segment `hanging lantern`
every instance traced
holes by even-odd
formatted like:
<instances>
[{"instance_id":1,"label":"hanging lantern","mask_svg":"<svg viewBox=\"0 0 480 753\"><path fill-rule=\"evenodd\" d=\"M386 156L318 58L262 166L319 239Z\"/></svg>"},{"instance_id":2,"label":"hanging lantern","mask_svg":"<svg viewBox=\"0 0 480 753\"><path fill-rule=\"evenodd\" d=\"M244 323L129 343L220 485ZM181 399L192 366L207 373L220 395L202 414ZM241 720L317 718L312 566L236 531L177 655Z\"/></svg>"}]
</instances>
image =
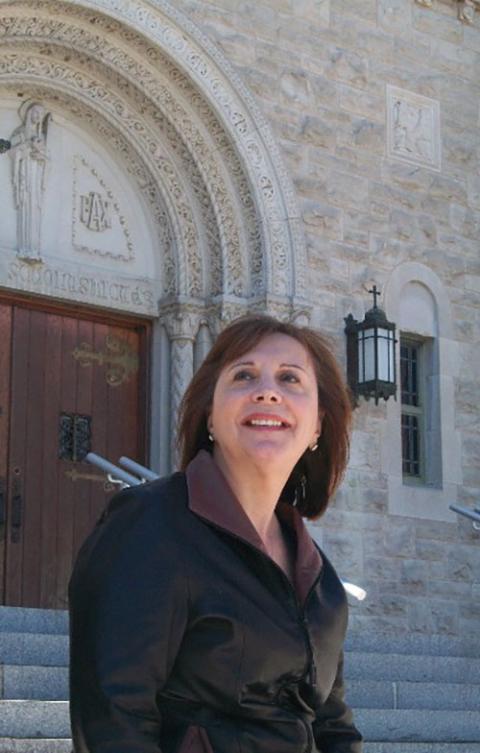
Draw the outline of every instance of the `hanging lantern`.
<instances>
[{"instance_id":1,"label":"hanging lantern","mask_svg":"<svg viewBox=\"0 0 480 753\"><path fill-rule=\"evenodd\" d=\"M395 324L388 321L384 312L377 305L377 298L380 294L375 285L369 292L374 296L374 306L366 312L363 322L358 322L350 313L345 319L345 332L347 336L347 377L350 388L357 404L359 396L363 395L367 400L373 396L377 405L380 398L387 400L392 395L396 397L396 377L395 354Z\"/></svg>"}]
</instances>

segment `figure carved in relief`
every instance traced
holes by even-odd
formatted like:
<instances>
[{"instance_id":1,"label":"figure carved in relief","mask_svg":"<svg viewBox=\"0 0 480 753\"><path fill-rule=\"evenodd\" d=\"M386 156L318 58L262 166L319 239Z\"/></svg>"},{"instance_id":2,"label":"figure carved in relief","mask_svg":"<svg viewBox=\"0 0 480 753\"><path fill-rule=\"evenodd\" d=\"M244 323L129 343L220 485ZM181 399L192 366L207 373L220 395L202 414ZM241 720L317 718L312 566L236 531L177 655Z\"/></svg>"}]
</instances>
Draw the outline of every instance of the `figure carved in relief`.
<instances>
[{"instance_id":1,"label":"figure carved in relief","mask_svg":"<svg viewBox=\"0 0 480 753\"><path fill-rule=\"evenodd\" d=\"M17 255L24 260L41 260L41 218L47 166L49 159L47 148L47 132L50 115L41 104L35 102L22 104L20 111L23 123L12 135L11 142L15 147L11 151L13 174L14 200L17 211Z\"/></svg>"},{"instance_id":2,"label":"figure carved in relief","mask_svg":"<svg viewBox=\"0 0 480 753\"><path fill-rule=\"evenodd\" d=\"M459 0L459 10L458 8L459 19L463 22L467 24L473 24L475 15L476 8L480 9L480 3L476 0Z\"/></svg>"},{"instance_id":3,"label":"figure carved in relief","mask_svg":"<svg viewBox=\"0 0 480 753\"><path fill-rule=\"evenodd\" d=\"M412 105L401 100L397 100L394 104L393 109L393 117L394 149L404 154L413 158L420 158L424 160L431 161L433 156L432 149L433 148L428 113L424 108Z\"/></svg>"}]
</instances>

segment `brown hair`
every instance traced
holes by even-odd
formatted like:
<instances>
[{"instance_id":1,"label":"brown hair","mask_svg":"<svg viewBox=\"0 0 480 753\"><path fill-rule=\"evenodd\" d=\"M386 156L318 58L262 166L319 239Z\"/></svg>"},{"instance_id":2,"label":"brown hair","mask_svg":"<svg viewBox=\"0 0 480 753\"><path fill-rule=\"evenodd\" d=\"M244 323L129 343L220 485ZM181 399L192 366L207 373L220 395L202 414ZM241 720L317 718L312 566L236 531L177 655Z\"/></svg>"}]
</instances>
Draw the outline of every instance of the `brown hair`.
<instances>
[{"instance_id":1,"label":"brown hair","mask_svg":"<svg viewBox=\"0 0 480 753\"><path fill-rule=\"evenodd\" d=\"M215 386L220 373L224 367L256 346L261 339L274 334L284 334L296 339L307 351L311 357L317 378L319 407L323 411L322 430L317 449L313 452L307 449L295 466L282 492L282 498L295 504L302 515L311 519L319 517L325 510L331 497L341 480L348 460L351 405L349 393L331 348L326 339L312 329L279 321L267 315L247 315L236 320L223 330L193 378L183 398L180 408L180 422L178 440L181 451L181 467L183 471L200 449L212 452L212 445L208 437L207 418L211 408Z\"/></svg>"}]
</instances>

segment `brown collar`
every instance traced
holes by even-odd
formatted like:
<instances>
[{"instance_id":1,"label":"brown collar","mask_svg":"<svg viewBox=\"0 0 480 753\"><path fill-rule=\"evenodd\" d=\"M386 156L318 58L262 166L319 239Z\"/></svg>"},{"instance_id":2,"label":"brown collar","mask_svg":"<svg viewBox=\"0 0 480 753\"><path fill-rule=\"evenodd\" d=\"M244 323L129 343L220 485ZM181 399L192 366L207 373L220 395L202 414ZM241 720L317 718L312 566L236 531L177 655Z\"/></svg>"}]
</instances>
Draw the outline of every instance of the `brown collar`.
<instances>
[{"instance_id":1,"label":"brown collar","mask_svg":"<svg viewBox=\"0 0 480 753\"><path fill-rule=\"evenodd\" d=\"M197 515L252 545L268 556L266 549L256 529L230 488L226 480L210 454L202 449L187 466L186 473L190 510ZM280 502L277 508L277 513L281 521L293 531L296 541L295 586L300 603L303 604L310 589L322 568L322 560L320 554L308 532L300 515L291 505Z\"/></svg>"}]
</instances>

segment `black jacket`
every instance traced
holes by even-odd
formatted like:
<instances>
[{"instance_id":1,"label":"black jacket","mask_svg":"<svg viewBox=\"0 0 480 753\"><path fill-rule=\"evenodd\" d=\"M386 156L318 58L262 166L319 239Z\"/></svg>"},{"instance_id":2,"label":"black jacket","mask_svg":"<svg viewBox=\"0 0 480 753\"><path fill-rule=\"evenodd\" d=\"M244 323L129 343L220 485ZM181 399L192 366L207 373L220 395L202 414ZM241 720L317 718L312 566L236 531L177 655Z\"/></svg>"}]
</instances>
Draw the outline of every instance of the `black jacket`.
<instances>
[{"instance_id":1,"label":"black jacket","mask_svg":"<svg viewBox=\"0 0 480 753\"><path fill-rule=\"evenodd\" d=\"M71 716L75 753L323 753L361 753L361 737L343 700L342 648L347 622L347 604L344 590L331 564L319 553L295 508L280 504L277 513L296 550L295 585L268 556L255 529L208 453L202 451L183 473L119 493L79 552L70 585L71 647Z\"/></svg>"}]
</instances>

